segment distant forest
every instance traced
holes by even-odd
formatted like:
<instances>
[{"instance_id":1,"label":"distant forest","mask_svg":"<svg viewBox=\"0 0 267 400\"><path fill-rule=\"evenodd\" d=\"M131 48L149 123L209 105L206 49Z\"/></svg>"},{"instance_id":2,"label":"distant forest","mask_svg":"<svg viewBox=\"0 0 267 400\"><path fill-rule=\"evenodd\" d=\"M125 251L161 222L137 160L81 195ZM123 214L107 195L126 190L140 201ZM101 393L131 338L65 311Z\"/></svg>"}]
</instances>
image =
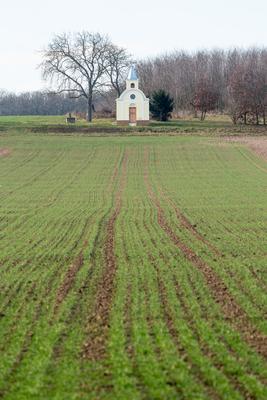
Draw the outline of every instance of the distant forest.
<instances>
[{"instance_id":1,"label":"distant forest","mask_svg":"<svg viewBox=\"0 0 267 400\"><path fill-rule=\"evenodd\" d=\"M234 123L238 122L251 123L266 123L265 117L267 109L267 48L253 48L244 50L236 49L226 51L222 50L202 51L191 53L184 51L179 51L139 61L136 65L140 80L140 87L149 98L155 90L163 89L174 98L174 117L188 113L209 112L228 113L232 118ZM54 95L40 91L17 94L1 91L0 96L0 115L62 115L69 112L78 113L85 113L87 108L83 98L70 99L66 93ZM115 101L118 91L109 87L102 89L102 93L95 94L93 99L94 111L104 115L114 115ZM124 75L121 75L119 85L123 90L126 70L124 68Z\"/></svg>"},{"instance_id":2,"label":"distant forest","mask_svg":"<svg viewBox=\"0 0 267 400\"><path fill-rule=\"evenodd\" d=\"M26 92L18 94L2 91L0 94L0 115L63 115L69 112L82 112L86 110L86 105L84 99L71 99L65 94L50 94L40 91Z\"/></svg>"}]
</instances>

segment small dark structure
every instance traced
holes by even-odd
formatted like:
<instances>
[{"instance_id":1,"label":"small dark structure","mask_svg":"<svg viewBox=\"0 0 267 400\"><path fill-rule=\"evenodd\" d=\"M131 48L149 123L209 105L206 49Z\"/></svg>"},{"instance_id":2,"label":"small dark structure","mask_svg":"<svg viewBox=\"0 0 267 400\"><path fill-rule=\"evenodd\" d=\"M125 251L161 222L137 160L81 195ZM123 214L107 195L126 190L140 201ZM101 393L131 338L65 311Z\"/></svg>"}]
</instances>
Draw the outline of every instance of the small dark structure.
<instances>
[{"instance_id":1,"label":"small dark structure","mask_svg":"<svg viewBox=\"0 0 267 400\"><path fill-rule=\"evenodd\" d=\"M71 113L68 114L70 115L66 118L66 122L69 123L75 123L76 122L76 118L71 116Z\"/></svg>"}]
</instances>

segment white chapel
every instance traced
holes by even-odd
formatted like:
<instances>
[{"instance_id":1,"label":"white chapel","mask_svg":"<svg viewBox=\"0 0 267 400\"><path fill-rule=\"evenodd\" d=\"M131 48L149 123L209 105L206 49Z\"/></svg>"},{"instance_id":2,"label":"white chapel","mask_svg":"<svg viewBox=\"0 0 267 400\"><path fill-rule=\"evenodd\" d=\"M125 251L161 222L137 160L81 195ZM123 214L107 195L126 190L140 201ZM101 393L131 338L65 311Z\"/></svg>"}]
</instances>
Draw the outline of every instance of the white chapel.
<instances>
[{"instance_id":1,"label":"white chapel","mask_svg":"<svg viewBox=\"0 0 267 400\"><path fill-rule=\"evenodd\" d=\"M139 81L137 73L133 64L129 71L128 76L126 80L126 89L120 96L116 101L116 114L117 124L122 125L141 125L145 124L149 122L149 100L139 88Z\"/></svg>"}]
</instances>

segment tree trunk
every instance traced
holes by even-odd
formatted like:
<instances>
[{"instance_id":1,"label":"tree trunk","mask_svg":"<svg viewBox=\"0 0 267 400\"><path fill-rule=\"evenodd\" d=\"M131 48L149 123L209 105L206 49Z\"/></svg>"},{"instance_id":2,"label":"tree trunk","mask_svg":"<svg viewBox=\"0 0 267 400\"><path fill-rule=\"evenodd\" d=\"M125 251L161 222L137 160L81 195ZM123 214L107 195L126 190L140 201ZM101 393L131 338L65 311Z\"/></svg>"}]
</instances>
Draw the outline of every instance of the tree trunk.
<instances>
[{"instance_id":1,"label":"tree trunk","mask_svg":"<svg viewBox=\"0 0 267 400\"><path fill-rule=\"evenodd\" d=\"M247 122L247 114L245 111L244 116L244 123L246 126Z\"/></svg>"},{"instance_id":2,"label":"tree trunk","mask_svg":"<svg viewBox=\"0 0 267 400\"><path fill-rule=\"evenodd\" d=\"M231 117L234 125L238 124L237 123L237 119L238 119L236 114L233 112Z\"/></svg>"},{"instance_id":3,"label":"tree trunk","mask_svg":"<svg viewBox=\"0 0 267 400\"><path fill-rule=\"evenodd\" d=\"M122 92L121 88L118 81L116 81L116 89L118 97L120 97L120 96Z\"/></svg>"},{"instance_id":4,"label":"tree trunk","mask_svg":"<svg viewBox=\"0 0 267 400\"><path fill-rule=\"evenodd\" d=\"M92 107L93 109L92 104L93 106L92 100L92 96L90 96L88 97L87 108L87 120L88 122L92 122L92 110L93 112Z\"/></svg>"},{"instance_id":5,"label":"tree trunk","mask_svg":"<svg viewBox=\"0 0 267 400\"><path fill-rule=\"evenodd\" d=\"M259 125L259 115L257 111L256 114L256 125Z\"/></svg>"},{"instance_id":6,"label":"tree trunk","mask_svg":"<svg viewBox=\"0 0 267 400\"><path fill-rule=\"evenodd\" d=\"M202 110L201 119L201 121L204 121L205 119L206 114L206 110Z\"/></svg>"}]
</instances>

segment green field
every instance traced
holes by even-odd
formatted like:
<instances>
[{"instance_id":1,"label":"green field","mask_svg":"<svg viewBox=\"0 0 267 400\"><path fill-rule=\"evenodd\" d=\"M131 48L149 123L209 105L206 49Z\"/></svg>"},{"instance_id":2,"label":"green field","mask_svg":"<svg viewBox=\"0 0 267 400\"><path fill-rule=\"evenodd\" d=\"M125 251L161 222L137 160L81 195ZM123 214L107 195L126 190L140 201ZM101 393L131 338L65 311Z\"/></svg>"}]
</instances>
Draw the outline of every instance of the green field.
<instances>
[{"instance_id":1,"label":"green field","mask_svg":"<svg viewBox=\"0 0 267 400\"><path fill-rule=\"evenodd\" d=\"M63 133L68 134L74 134L101 136L112 135L117 136L123 133L123 135L144 134L162 134L166 135L181 134L189 134L209 136L247 134L252 132L256 135L267 134L267 126L259 125L260 126L250 125L239 125L233 126L230 117L226 115L209 115L204 122L196 118L184 119L176 119L166 122L150 121L149 126L139 126L135 127L123 126L117 126L114 119L95 119L90 123L83 119L77 119L75 124L66 124L65 120L66 116L0 116L0 133L25 133L38 134L42 133L55 134Z\"/></svg>"},{"instance_id":2,"label":"green field","mask_svg":"<svg viewBox=\"0 0 267 400\"><path fill-rule=\"evenodd\" d=\"M267 303L267 163L243 144L217 138L192 136L154 137L99 137L37 134L20 130L5 131L2 117L0 148L6 150L0 158L0 397L6 400L147 399L267 399L267 325L266 321Z\"/></svg>"},{"instance_id":3,"label":"green field","mask_svg":"<svg viewBox=\"0 0 267 400\"><path fill-rule=\"evenodd\" d=\"M39 127L45 125L45 126L49 125L54 126L65 124L66 116L0 116L0 127L9 128L14 127L17 129L21 127ZM150 124L152 126L166 126L170 127L174 126L179 127L187 127L191 128L196 127L223 127L232 126L232 123L230 117L226 115L216 115L212 116L208 116L205 121L201 121L195 118L187 119L170 120L167 122L163 122L151 121ZM111 126L115 124L115 119L109 119L94 119L89 125L96 126ZM76 123L79 127L89 126L86 120L77 118ZM71 124L69 125L73 128L75 125Z\"/></svg>"}]
</instances>

